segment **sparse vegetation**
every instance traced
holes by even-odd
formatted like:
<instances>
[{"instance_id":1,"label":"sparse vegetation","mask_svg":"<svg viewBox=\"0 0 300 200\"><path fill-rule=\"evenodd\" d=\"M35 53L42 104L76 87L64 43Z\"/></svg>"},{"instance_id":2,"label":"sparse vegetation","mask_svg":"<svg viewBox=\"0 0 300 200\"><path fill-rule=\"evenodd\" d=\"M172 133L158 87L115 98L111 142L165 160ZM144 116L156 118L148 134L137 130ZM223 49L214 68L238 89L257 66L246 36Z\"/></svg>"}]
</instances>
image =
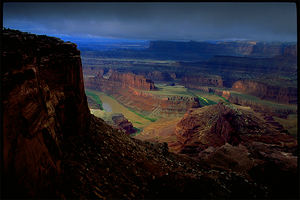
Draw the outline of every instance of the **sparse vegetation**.
<instances>
[{"instance_id":1,"label":"sparse vegetation","mask_svg":"<svg viewBox=\"0 0 300 200\"><path fill-rule=\"evenodd\" d=\"M128 110L143 118L152 122L154 122L158 119L154 118L150 118L139 113L129 108L127 108ZM115 99L116 100L113 96L107 94L105 94L111 98ZM143 125L142 124L142 123L134 121L136 122L135 123Z\"/></svg>"},{"instance_id":2,"label":"sparse vegetation","mask_svg":"<svg viewBox=\"0 0 300 200\"><path fill-rule=\"evenodd\" d=\"M192 94L198 97L199 99L199 103L203 106L207 106L217 104L217 103L208 99L198 95L194 93L190 92Z\"/></svg>"},{"instance_id":3,"label":"sparse vegetation","mask_svg":"<svg viewBox=\"0 0 300 200\"><path fill-rule=\"evenodd\" d=\"M141 130L135 127L134 128L133 126L134 130L138 131L135 133L129 135L132 137L133 137L140 133L141 131Z\"/></svg>"},{"instance_id":4,"label":"sparse vegetation","mask_svg":"<svg viewBox=\"0 0 300 200\"><path fill-rule=\"evenodd\" d=\"M204 106L207 106L216 104L216 102L210 100L205 98L198 95L197 96L199 99L200 104Z\"/></svg>"},{"instance_id":5,"label":"sparse vegetation","mask_svg":"<svg viewBox=\"0 0 300 200\"><path fill-rule=\"evenodd\" d=\"M93 99L94 99L95 102L99 105L100 105L101 109L105 111L103 107L102 106L102 102L100 98L98 97L99 96L91 92L85 90L86 95Z\"/></svg>"},{"instance_id":6,"label":"sparse vegetation","mask_svg":"<svg viewBox=\"0 0 300 200\"><path fill-rule=\"evenodd\" d=\"M192 97L193 95L189 92L185 86L180 85L172 86L164 84L155 84L155 86L159 89L156 91L143 91L145 92L153 94L169 96L177 96L188 97Z\"/></svg>"},{"instance_id":7,"label":"sparse vegetation","mask_svg":"<svg viewBox=\"0 0 300 200\"><path fill-rule=\"evenodd\" d=\"M219 95L215 94L215 92L212 92L213 94L218 96L224 100L225 102L230 103L227 99Z\"/></svg>"},{"instance_id":8,"label":"sparse vegetation","mask_svg":"<svg viewBox=\"0 0 300 200\"><path fill-rule=\"evenodd\" d=\"M129 108L127 108L128 110L143 118L149 120L149 121L154 122L158 119L154 118L150 118L139 113Z\"/></svg>"}]
</instances>

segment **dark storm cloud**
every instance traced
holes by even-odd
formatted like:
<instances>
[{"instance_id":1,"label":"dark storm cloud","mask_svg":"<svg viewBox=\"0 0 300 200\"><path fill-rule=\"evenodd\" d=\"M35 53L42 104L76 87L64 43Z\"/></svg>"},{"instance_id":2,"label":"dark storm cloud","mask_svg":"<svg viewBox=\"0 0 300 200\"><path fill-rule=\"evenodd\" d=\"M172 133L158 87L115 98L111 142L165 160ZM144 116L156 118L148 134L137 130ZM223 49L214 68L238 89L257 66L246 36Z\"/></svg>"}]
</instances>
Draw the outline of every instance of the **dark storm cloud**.
<instances>
[{"instance_id":1,"label":"dark storm cloud","mask_svg":"<svg viewBox=\"0 0 300 200\"><path fill-rule=\"evenodd\" d=\"M294 3L22 3L18 2L16 3L4 3L3 14L3 26L11 28L27 29L34 33L42 32L46 34L88 35L93 36L136 39L193 40L245 39L257 40L274 41L297 41L296 6Z\"/></svg>"}]
</instances>

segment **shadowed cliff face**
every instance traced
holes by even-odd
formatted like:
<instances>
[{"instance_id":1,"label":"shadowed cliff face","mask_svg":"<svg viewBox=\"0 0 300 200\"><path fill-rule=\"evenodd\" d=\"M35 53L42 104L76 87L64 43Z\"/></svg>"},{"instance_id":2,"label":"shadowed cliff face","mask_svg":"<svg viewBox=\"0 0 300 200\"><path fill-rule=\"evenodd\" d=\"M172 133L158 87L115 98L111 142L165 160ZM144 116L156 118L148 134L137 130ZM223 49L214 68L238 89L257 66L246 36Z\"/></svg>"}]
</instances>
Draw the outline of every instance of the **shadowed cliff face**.
<instances>
[{"instance_id":1,"label":"shadowed cliff face","mask_svg":"<svg viewBox=\"0 0 300 200\"><path fill-rule=\"evenodd\" d=\"M3 168L6 191L10 198L17 198L19 193L26 197L46 197L56 189L62 169L61 164L61 146L66 139L72 135L82 134L88 127L89 121L89 111L84 89L80 53L76 48L76 44L66 43L57 38L42 36L38 36L17 31L4 30L2 44L3 58L1 67L3 83L2 87L3 101L3 158L4 164Z\"/></svg>"}]
</instances>

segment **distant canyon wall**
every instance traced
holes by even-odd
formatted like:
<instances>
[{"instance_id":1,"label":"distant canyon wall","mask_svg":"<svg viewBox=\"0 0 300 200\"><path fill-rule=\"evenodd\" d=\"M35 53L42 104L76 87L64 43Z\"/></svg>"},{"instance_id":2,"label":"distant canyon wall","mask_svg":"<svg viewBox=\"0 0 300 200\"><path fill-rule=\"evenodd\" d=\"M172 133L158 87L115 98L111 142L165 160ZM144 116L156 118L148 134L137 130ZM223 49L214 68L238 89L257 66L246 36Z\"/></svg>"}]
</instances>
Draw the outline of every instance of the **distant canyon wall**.
<instances>
[{"instance_id":1,"label":"distant canyon wall","mask_svg":"<svg viewBox=\"0 0 300 200\"><path fill-rule=\"evenodd\" d=\"M188 75L181 78L181 84L183 85L187 85L196 89L198 85L213 86L224 87L224 80L219 76L213 76L195 75Z\"/></svg>"},{"instance_id":2,"label":"distant canyon wall","mask_svg":"<svg viewBox=\"0 0 300 200\"><path fill-rule=\"evenodd\" d=\"M121 83L123 87L131 87L137 89L146 90L153 91L151 90L156 90L154 83L152 80L139 75L136 75L131 73L121 74L123 73L114 72L116 73L112 73L112 75L108 78L114 82L116 82Z\"/></svg>"},{"instance_id":3,"label":"distant canyon wall","mask_svg":"<svg viewBox=\"0 0 300 200\"><path fill-rule=\"evenodd\" d=\"M62 157L61 149L64 141L73 135L83 133L89 125L89 118L90 114L84 89L80 52L73 43L66 43L57 38L45 36L39 36L18 31L7 30L3 30L2 50L3 56L2 64L3 82L2 88L3 100L3 133L3 183L5 192L12 198L19 198L17 194L30 198L55 198L49 195L59 187L59 176L63 170L61 166Z\"/></svg>"},{"instance_id":4,"label":"distant canyon wall","mask_svg":"<svg viewBox=\"0 0 300 200\"><path fill-rule=\"evenodd\" d=\"M233 84L232 89L234 91L240 92L246 94L252 95L261 98L259 99L272 100L280 103L293 104L297 104L297 88L287 87L278 86L270 85L253 80L239 80Z\"/></svg>"},{"instance_id":5,"label":"distant canyon wall","mask_svg":"<svg viewBox=\"0 0 300 200\"><path fill-rule=\"evenodd\" d=\"M229 82L233 82L231 89L238 92L250 95L255 96L263 100L268 100L275 101L279 103L290 104L297 104L297 88L295 87L278 86L268 84L255 80L246 79L240 80L232 79L228 81L224 80L221 77L215 76L191 75L188 75L181 78L181 84L187 87L192 89L196 89L208 92L212 89L208 89L208 87L225 87Z\"/></svg>"},{"instance_id":6,"label":"distant canyon wall","mask_svg":"<svg viewBox=\"0 0 300 200\"><path fill-rule=\"evenodd\" d=\"M108 79L104 78L100 75L96 77L86 78L84 79L86 88L94 89L100 91L106 92L107 94L111 95L122 104L128 108L130 108L140 113L148 116L159 117L175 117L182 116L189 108L194 107L200 107L199 101L197 97L188 97L174 96L158 95L154 93L148 93L147 91L155 91L155 87L153 83L145 78L144 77L131 74L123 74L115 73ZM139 77L139 81L129 80ZM127 78L120 78L122 76Z\"/></svg>"},{"instance_id":7,"label":"distant canyon wall","mask_svg":"<svg viewBox=\"0 0 300 200\"><path fill-rule=\"evenodd\" d=\"M161 41L150 41L150 45L148 50L165 51L165 50L172 51L188 51L196 53L206 53L218 55L249 55L259 57L272 57L278 55L284 54L285 48L290 44L269 44L250 41L226 42L220 42L216 44L211 43L207 42L197 42L193 41L187 42L183 42Z\"/></svg>"}]
</instances>

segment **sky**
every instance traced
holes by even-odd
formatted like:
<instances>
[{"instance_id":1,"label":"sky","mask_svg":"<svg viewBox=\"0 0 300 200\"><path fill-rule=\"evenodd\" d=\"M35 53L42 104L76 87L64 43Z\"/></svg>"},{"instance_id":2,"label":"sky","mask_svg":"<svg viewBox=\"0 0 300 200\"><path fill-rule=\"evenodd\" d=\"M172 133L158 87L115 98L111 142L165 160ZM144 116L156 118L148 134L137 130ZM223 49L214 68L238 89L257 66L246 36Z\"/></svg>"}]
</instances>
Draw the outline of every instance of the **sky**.
<instances>
[{"instance_id":1,"label":"sky","mask_svg":"<svg viewBox=\"0 0 300 200\"><path fill-rule=\"evenodd\" d=\"M61 37L98 38L126 39L135 40L163 40L184 41L195 40L193 41L222 40L242 40L292 42L297 42L297 7L295 3L274 2L256 3L252 2L248 3L204 3L200 2L196 3L163 3L159 2L155 3L118 3L88 2L90 3L76 2L62 3L58 2L54 3L34 2L29 3L19 2L3 2L3 27L29 32L35 34L43 34Z\"/></svg>"}]
</instances>

